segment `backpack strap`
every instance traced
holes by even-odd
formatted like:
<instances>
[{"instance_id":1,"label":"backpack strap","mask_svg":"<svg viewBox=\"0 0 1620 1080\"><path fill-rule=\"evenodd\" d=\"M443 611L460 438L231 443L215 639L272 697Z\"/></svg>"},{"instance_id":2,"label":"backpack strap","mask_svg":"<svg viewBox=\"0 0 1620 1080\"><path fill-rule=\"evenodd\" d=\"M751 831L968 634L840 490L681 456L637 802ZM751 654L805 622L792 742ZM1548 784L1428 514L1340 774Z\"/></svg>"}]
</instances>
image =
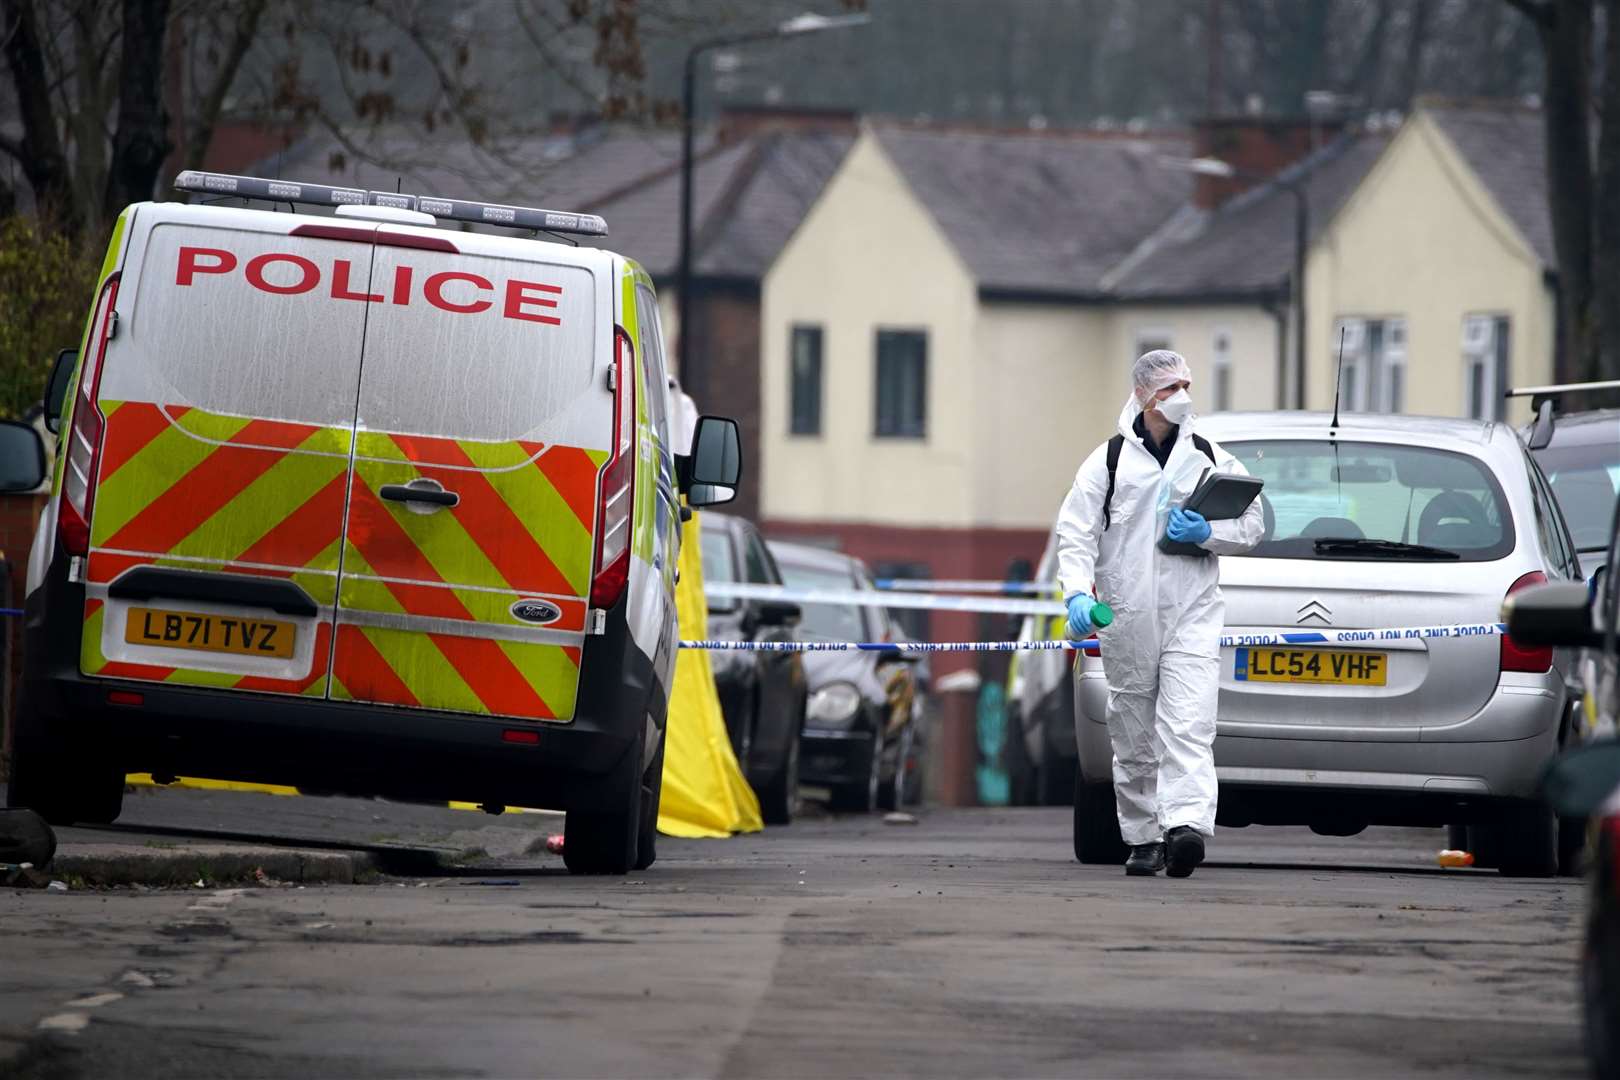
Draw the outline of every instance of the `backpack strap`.
<instances>
[{"instance_id":1,"label":"backpack strap","mask_svg":"<svg viewBox=\"0 0 1620 1080\"><path fill-rule=\"evenodd\" d=\"M1115 490L1117 468L1124 444L1124 435L1116 434L1109 440L1106 459L1107 475L1107 486L1103 506L1103 532L1107 531L1111 525L1111 505Z\"/></svg>"},{"instance_id":2,"label":"backpack strap","mask_svg":"<svg viewBox=\"0 0 1620 1080\"><path fill-rule=\"evenodd\" d=\"M1212 465L1218 465L1213 449L1212 445L1209 441L1198 434L1194 433L1192 436L1193 443L1196 449L1204 454L1210 461Z\"/></svg>"}]
</instances>

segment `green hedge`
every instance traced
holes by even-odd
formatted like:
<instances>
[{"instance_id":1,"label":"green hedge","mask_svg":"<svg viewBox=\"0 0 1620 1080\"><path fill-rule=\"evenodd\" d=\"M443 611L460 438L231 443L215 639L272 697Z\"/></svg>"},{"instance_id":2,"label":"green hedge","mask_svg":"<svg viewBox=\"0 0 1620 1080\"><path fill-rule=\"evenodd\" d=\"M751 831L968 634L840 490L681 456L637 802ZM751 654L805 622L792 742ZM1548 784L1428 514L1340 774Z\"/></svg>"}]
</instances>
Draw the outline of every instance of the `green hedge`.
<instances>
[{"instance_id":1,"label":"green hedge","mask_svg":"<svg viewBox=\"0 0 1620 1080\"><path fill-rule=\"evenodd\" d=\"M32 218L13 217L0 220L0 416L19 417L40 401L53 359L60 349L78 347L100 263L99 255L77 249L60 235L44 232Z\"/></svg>"}]
</instances>

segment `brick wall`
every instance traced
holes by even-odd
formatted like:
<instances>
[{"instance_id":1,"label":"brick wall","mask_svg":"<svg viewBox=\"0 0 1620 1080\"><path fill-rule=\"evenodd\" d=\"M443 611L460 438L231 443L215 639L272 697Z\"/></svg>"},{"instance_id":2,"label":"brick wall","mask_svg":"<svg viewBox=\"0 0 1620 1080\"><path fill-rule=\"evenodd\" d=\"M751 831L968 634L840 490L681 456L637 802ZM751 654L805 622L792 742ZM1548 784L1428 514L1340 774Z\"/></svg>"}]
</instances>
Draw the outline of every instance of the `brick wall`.
<instances>
[{"instance_id":1,"label":"brick wall","mask_svg":"<svg viewBox=\"0 0 1620 1080\"><path fill-rule=\"evenodd\" d=\"M735 501L723 508L725 512L757 520L759 505L761 418L761 385L760 298L757 284L700 282L692 310L694 372L681 374L684 389L691 394L701 413L731 417L738 420L742 443L742 483Z\"/></svg>"},{"instance_id":2,"label":"brick wall","mask_svg":"<svg viewBox=\"0 0 1620 1080\"><path fill-rule=\"evenodd\" d=\"M17 495L0 494L0 552L9 564L9 596L0 606L20 609L23 601L27 563L36 525L47 496L33 493ZM21 621L18 617L5 617L5 693L0 705L0 747L6 752L1 757L9 759L11 723L16 691L20 679L22 646ZM4 774L4 761L0 761L0 775Z\"/></svg>"}]
</instances>

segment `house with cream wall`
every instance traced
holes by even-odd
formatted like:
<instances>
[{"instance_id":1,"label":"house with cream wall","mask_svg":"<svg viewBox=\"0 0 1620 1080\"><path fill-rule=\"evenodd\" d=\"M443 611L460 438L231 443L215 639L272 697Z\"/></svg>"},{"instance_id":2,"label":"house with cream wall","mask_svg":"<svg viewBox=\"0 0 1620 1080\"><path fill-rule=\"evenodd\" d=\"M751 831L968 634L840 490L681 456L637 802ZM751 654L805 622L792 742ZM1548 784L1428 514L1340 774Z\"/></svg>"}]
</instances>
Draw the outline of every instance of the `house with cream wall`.
<instances>
[{"instance_id":1,"label":"house with cream wall","mask_svg":"<svg viewBox=\"0 0 1620 1080\"><path fill-rule=\"evenodd\" d=\"M1207 150L1201 137L973 133L868 122L762 280L761 295L761 519L769 535L833 546L864 558L880 576L1002 577L1016 557L1035 561L1079 462L1114 431L1133 358L1152 347L1173 347L1189 358L1201 411L1264 410L1291 403L1300 368L1293 346L1294 183L1308 199L1306 404L1331 409L1337 332L1346 332L1346 408L1524 418L1501 404L1502 388L1553 378L1553 286L1537 113L1519 107L1427 102L1396 131L1342 131L1265 182L1213 205L1172 162ZM938 613L925 629L936 639L980 634L975 617Z\"/></svg>"}]
</instances>

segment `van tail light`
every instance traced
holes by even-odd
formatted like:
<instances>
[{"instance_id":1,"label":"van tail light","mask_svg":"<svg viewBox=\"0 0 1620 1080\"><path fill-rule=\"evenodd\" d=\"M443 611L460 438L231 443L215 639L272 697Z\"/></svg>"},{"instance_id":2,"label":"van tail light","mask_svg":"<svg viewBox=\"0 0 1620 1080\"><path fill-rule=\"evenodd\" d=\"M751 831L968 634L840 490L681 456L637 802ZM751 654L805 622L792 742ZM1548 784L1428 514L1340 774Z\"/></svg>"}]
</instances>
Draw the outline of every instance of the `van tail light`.
<instances>
[{"instance_id":1,"label":"van tail light","mask_svg":"<svg viewBox=\"0 0 1620 1080\"><path fill-rule=\"evenodd\" d=\"M611 457L599 477L598 508L595 540L596 550L590 600L591 607L610 608L623 596L628 582L633 521L636 423L634 385L634 359L632 343L622 327L616 327L613 371L614 421Z\"/></svg>"},{"instance_id":2,"label":"van tail light","mask_svg":"<svg viewBox=\"0 0 1620 1080\"><path fill-rule=\"evenodd\" d=\"M1550 647L1529 647L1518 644L1510 635L1504 634L1501 639L1500 654L1500 667L1503 672L1545 673L1551 669L1554 650ZM1533 571L1518 578L1509 589L1507 595L1511 596L1525 588L1547 581L1546 575L1539 571Z\"/></svg>"},{"instance_id":3,"label":"van tail light","mask_svg":"<svg viewBox=\"0 0 1620 1080\"><path fill-rule=\"evenodd\" d=\"M61 498L58 510L58 537L64 551L70 555L82 556L88 554L91 519L105 420L97 405L104 357L116 325L115 303L120 275L114 272L104 284L92 317L91 334L82 364L72 411L72 419L64 450L65 460Z\"/></svg>"}]
</instances>

